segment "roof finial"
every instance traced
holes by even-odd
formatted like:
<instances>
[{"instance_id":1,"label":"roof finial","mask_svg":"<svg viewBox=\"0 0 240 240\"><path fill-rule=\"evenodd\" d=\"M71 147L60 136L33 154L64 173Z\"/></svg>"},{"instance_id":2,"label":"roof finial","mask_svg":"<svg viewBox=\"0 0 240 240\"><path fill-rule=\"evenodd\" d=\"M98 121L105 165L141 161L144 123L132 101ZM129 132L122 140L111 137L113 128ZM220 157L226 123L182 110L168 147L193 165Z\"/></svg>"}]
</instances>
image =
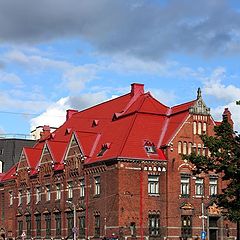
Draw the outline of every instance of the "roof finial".
<instances>
[{"instance_id":1,"label":"roof finial","mask_svg":"<svg viewBox=\"0 0 240 240\"><path fill-rule=\"evenodd\" d=\"M202 89L198 88L197 93L197 99L200 99L202 97L201 94L201 90Z\"/></svg>"}]
</instances>

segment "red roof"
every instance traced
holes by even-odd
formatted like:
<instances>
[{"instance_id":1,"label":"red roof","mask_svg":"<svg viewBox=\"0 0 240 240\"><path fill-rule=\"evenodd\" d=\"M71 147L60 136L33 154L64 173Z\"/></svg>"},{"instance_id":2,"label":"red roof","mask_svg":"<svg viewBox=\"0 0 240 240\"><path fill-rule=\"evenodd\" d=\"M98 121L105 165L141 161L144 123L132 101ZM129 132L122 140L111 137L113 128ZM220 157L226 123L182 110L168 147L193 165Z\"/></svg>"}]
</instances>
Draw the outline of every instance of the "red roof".
<instances>
[{"instance_id":1,"label":"red roof","mask_svg":"<svg viewBox=\"0 0 240 240\"><path fill-rule=\"evenodd\" d=\"M194 105L196 100L178 105L171 108L164 105L152 97L150 93L144 93L143 85L139 84L132 84L132 89L130 93L78 112L74 110L74 114L69 114L65 123L54 132L54 134L49 134L42 139L32 148L24 148L29 164L33 170L32 174L36 173L36 167L39 163L42 150L46 143L55 163L54 169L57 170L63 169L63 160L71 138L72 134L75 134L76 138L85 157L86 157L85 164L93 164L99 161L105 161L115 158L144 159L148 159L156 161L162 161L167 159L160 147L169 143L175 135L189 115L189 108ZM146 142L153 144L158 150L153 153L148 153L144 147ZM11 175L11 171L15 172L12 168L3 179L7 176Z\"/></svg>"}]
</instances>

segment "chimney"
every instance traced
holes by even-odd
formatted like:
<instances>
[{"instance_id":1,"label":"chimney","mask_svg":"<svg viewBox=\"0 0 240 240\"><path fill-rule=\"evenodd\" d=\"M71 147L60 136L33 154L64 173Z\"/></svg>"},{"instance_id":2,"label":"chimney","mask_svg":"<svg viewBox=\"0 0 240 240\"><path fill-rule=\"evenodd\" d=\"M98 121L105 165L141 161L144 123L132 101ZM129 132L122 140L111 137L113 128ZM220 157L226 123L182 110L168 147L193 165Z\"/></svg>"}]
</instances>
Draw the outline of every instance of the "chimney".
<instances>
[{"instance_id":1,"label":"chimney","mask_svg":"<svg viewBox=\"0 0 240 240\"><path fill-rule=\"evenodd\" d=\"M42 132L40 134L40 138L42 139L46 137L50 134L50 126L48 125L44 125L42 128Z\"/></svg>"},{"instance_id":2,"label":"chimney","mask_svg":"<svg viewBox=\"0 0 240 240\"><path fill-rule=\"evenodd\" d=\"M232 127L232 129L234 124L232 118L231 117L231 113L228 108L225 108L225 109L222 116L223 116L223 120L227 120L227 121Z\"/></svg>"},{"instance_id":3,"label":"chimney","mask_svg":"<svg viewBox=\"0 0 240 240\"><path fill-rule=\"evenodd\" d=\"M132 83L131 86L131 95L133 96L137 95L144 94L144 84L134 83Z\"/></svg>"},{"instance_id":4,"label":"chimney","mask_svg":"<svg viewBox=\"0 0 240 240\"><path fill-rule=\"evenodd\" d=\"M66 120L70 119L72 116L74 114L78 112L78 110L70 109L69 108L66 112Z\"/></svg>"}]
</instances>

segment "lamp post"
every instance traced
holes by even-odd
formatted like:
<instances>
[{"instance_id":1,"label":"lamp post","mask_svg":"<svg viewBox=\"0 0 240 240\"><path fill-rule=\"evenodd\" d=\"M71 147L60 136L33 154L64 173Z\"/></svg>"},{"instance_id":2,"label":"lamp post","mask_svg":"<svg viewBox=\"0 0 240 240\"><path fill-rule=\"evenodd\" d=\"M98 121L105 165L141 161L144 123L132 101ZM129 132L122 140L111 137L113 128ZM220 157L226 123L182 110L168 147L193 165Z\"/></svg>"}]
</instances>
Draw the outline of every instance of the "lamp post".
<instances>
[{"instance_id":1,"label":"lamp post","mask_svg":"<svg viewBox=\"0 0 240 240\"><path fill-rule=\"evenodd\" d=\"M76 219L76 205L72 202L67 200L66 202L72 205L73 207L73 215L74 213L73 218L74 216L73 222L73 226L72 230L73 234L73 239L76 240L77 240L77 234Z\"/></svg>"},{"instance_id":2,"label":"lamp post","mask_svg":"<svg viewBox=\"0 0 240 240\"><path fill-rule=\"evenodd\" d=\"M205 197L202 197L201 209L201 213L202 215L198 217L201 219L202 219L202 226L201 239L206 239L205 223L205 221L206 217L207 218L204 213L205 213L204 208L204 202L203 198Z\"/></svg>"}]
</instances>

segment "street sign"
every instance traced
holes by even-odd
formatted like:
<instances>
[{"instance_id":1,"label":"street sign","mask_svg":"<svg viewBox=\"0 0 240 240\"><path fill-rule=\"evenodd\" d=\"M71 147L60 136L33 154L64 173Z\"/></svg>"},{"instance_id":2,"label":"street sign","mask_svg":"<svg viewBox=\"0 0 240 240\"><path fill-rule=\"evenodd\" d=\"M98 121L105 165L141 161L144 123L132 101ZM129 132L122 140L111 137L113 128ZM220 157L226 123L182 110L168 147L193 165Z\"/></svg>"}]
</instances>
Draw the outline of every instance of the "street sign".
<instances>
[{"instance_id":1,"label":"street sign","mask_svg":"<svg viewBox=\"0 0 240 240\"><path fill-rule=\"evenodd\" d=\"M22 239L24 239L26 237L26 233L23 231L21 235Z\"/></svg>"},{"instance_id":2,"label":"street sign","mask_svg":"<svg viewBox=\"0 0 240 240\"><path fill-rule=\"evenodd\" d=\"M206 231L202 231L201 234L201 239L204 240L206 239Z\"/></svg>"}]
</instances>

